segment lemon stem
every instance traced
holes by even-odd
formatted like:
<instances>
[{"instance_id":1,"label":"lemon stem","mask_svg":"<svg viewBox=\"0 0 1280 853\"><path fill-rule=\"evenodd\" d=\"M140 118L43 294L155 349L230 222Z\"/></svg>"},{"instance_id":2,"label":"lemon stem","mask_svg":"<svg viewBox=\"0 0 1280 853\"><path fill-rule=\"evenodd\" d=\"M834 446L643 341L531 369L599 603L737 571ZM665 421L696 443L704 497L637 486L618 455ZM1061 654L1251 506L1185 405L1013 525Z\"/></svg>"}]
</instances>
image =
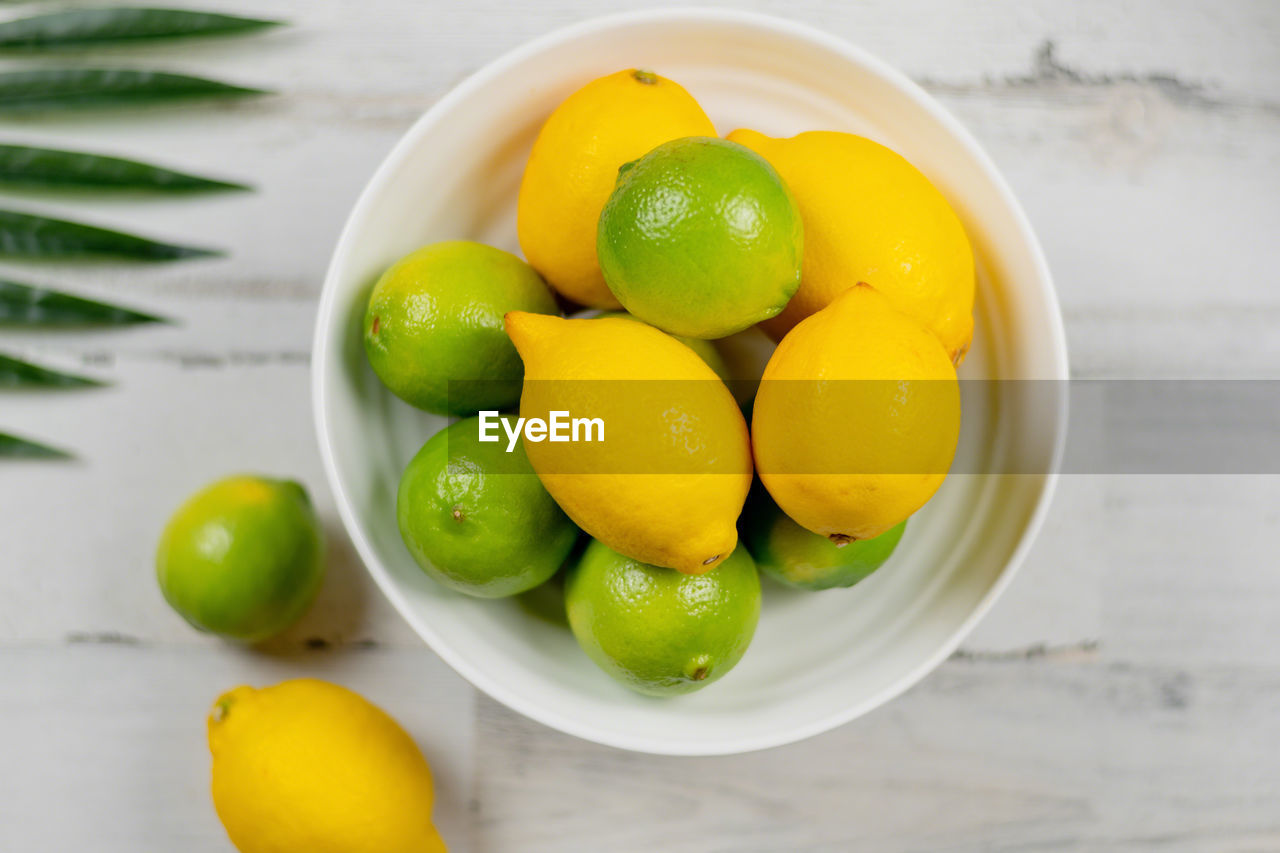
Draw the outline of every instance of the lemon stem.
<instances>
[{"instance_id":1,"label":"lemon stem","mask_svg":"<svg viewBox=\"0 0 1280 853\"><path fill-rule=\"evenodd\" d=\"M233 701L230 697L223 697L216 702L211 715L214 723L221 723L228 717Z\"/></svg>"}]
</instances>

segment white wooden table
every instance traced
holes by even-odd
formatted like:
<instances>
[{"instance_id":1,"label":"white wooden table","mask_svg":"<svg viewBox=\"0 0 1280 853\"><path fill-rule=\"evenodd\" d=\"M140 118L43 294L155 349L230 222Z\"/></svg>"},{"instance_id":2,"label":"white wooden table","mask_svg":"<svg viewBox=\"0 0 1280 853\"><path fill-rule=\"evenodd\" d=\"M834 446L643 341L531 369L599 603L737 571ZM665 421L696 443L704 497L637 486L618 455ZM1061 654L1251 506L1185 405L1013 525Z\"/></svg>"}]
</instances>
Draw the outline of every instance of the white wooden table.
<instances>
[{"instance_id":1,"label":"white wooden table","mask_svg":"<svg viewBox=\"0 0 1280 853\"><path fill-rule=\"evenodd\" d=\"M410 0L229 0L206 4L290 18L295 26L262 36L113 54L278 89L282 95L240 105L16 123L2 135L138 155L257 182L259 193L161 202L97 201L88 206L105 220L164 236L230 248L229 259L154 267L0 268L0 274L49 280L177 317L176 326L44 336L3 332L3 347L113 380L112 388L79 394L0 397L3 425L77 450L82 462L0 467L0 851L229 851L208 801L203 713L222 688L308 674L350 683L395 713L422 743L440 775L439 820L457 851L629 851L1063 850L1280 851L1280 477L1066 476L1049 522L1016 584L954 658L901 699L848 726L798 745L740 757L682 760L631 755L559 735L472 693L410 633L369 582L339 530L311 436L307 360L315 305L328 255L346 213L371 170L411 121L469 71L528 38L589 15L642 4L580 0L439 3ZM1077 377L1280 377L1280 6L1270 2L874 0L856 3L780 0L742 4L809 22L867 47L919 80L970 127L1008 177L1037 227L1059 284ZM169 509L198 483L240 469L294 475L309 484L331 527L331 577L317 609L267 653L248 653L193 633L162 602L152 576L151 547Z\"/></svg>"}]
</instances>

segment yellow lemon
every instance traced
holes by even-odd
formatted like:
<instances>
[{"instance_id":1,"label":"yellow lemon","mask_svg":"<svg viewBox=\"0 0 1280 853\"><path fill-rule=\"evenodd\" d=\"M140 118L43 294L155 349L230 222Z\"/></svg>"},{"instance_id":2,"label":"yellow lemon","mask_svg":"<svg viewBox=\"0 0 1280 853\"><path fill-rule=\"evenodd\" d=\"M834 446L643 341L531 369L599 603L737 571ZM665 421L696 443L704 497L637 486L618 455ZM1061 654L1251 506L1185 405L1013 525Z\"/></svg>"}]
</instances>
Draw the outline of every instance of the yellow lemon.
<instances>
[{"instance_id":1,"label":"yellow lemon","mask_svg":"<svg viewBox=\"0 0 1280 853\"><path fill-rule=\"evenodd\" d=\"M208 740L213 759L212 796L219 816L236 848L244 853L440 853L447 849L430 819L434 793L430 768L411 737L387 714L350 690L322 681L299 678L263 690L240 686L219 697L208 720Z\"/></svg>"},{"instance_id":2,"label":"yellow lemon","mask_svg":"<svg viewBox=\"0 0 1280 853\"><path fill-rule=\"evenodd\" d=\"M780 508L798 524L839 544L876 537L905 520L936 492L951 465L959 435L960 399L954 367L938 340L869 285L859 284L837 296L830 305L800 322L780 343L766 367L754 406L751 437L761 480Z\"/></svg>"},{"instance_id":3,"label":"yellow lemon","mask_svg":"<svg viewBox=\"0 0 1280 853\"><path fill-rule=\"evenodd\" d=\"M714 342L710 340L680 336L676 335L675 339L694 350L721 379L727 382L732 378L726 361ZM615 317L642 323L645 322L624 311L603 313L601 317Z\"/></svg>"},{"instance_id":4,"label":"yellow lemon","mask_svg":"<svg viewBox=\"0 0 1280 853\"><path fill-rule=\"evenodd\" d=\"M760 324L777 341L800 321L829 304L838 295L858 281L870 283L901 310L934 333L957 365L963 358L972 338L975 277L973 252L963 225L944 197L923 174L897 153L868 139L847 133L817 131L785 139L771 138L750 130L736 130L727 137L758 152L775 167L794 195L803 218L805 243L800 288L780 315Z\"/></svg>"},{"instance_id":5,"label":"yellow lemon","mask_svg":"<svg viewBox=\"0 0 1280 853\"><path fill-rule=\"evenodd\" d=\"M628 69L592 81L562 101L543 126L533 146L519 192L517 218L519 242L528 261L557 291L575 302L594 307L615 308L620 305L606 285L596 258L597 227L602 208L615 188L620 166L639 158L661 143L686 136L716 136L712 123L692 96L678 84L651 72Z\"/></svg>"},{"instance_id":6,"label":"yellow lemon","mask_svg":"<svg viewBox=\"0 0 1280 853\"><path fill-rule=\"evenodd\" d=\"M637 561L696 574L714 567L733 552L737 539L735 523L750 486L752 469L749 433L733 396L708 365L693 350L663 332L645 324L622 318L566 319L524 312L508 313L505 326L526 366L519 414L525 419L524 443L528 458L552 497L578 526L617 552ZM533 418L549 424L556 412L575 426L563 428L567 440L556 440L549 430L530 433Z\"/></svg>"}]
</instances>

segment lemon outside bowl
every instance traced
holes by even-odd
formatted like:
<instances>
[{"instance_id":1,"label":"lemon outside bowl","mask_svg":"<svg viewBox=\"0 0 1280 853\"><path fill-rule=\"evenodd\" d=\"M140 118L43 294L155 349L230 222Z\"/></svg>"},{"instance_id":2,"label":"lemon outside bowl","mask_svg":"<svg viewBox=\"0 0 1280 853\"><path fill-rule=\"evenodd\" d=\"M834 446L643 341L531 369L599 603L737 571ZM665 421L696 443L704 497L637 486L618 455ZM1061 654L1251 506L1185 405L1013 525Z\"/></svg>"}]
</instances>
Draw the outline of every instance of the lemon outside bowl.
<instances>
[{"instance_id":1,"label":"lemon outside bowl","mask_svg":"<svg viewBox=\"0 0 1280 853\"><path fill-rule=\"evenodd\" d=\"M330 264L321 299L313 352L314 412L325 469L347 530L376 583L432 649L475 686L519 713L576 736L621 748L652 753L697 755L738 753L800 740L852 720L904 692L950 654L1009 583L1047 512L1066 431L1066 402L1059 382L1049 394L1017 393L1018 383L978 383L967 390L958 465L969 471L1016 468L1017 475L954 473L917 517L886 567L853 589L814 594L769 586L756 639L738 667L709 690L658 701L631 693L598 671L565 629L530 615L513 600L475 600L438 586L415 565L396 530L395 499L399 474L420 445L446 422L401 403L382 387L364 359L359 326L368 289L388 264L423 244L444 239L474 239L516 252L515 211L520 174L539 126L561 99L595 77L627 67L651 68L680 82L697 97L722 133L744 126L782 137L810 129L848 130L870 136L900 152L926 173L953 203L974 242L979 271L975 340L961 378L1066 380L1068 365L1061 315L1041 248L1010 189L972 137L933 99L899 72L850 44L807 26L753 14L716 10L657 10L590 20L555 32L504 55L459 85L418 120L377 170L351 213Z\"/></svg>"}]
</instances>

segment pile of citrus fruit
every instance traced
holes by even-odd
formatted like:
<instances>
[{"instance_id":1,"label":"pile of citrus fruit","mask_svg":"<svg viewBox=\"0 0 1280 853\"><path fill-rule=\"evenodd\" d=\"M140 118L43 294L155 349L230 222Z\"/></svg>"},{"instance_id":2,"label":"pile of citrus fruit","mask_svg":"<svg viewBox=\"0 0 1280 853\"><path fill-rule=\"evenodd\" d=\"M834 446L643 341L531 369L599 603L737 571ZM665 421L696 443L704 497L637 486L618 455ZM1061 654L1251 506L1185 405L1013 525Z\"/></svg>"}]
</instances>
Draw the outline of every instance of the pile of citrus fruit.
<instances>
[{"instance_id":1,"label":"pile of citrus fruit","mask_svg":"<svg viewBox=\"0 0 1280 853\"><path fill-rule=\"evenodd\" d=\"M849 133L817 131L783 139L739 129L722 138L686 89L649 71L624 70L585 84L550 114L533 147L519 192L517 232L525 260L493 247L458 240L425 246L392 265L372 288L362 328L371 367L392 392L417 408L459 419L425 442L402 475L397 502L398 524L408 550L425 572L453 590L479 597L523 595L564 601L561 612L588 657L618 681L648 695L673 695L699 689L725 675L747 652L762 606L758 569L793 587L814 590L852 586L884 565L903 536L906 520L938 490L955 453L961 416L956 371L970 344L975 280L973 253L960 220L939 191L904 158L876 142ZM761 376L744 373L716 342L739 334L777 343ZM548 441L547 428L557 413L573 415L572 436Z\"/></svg>"},{"instance_id":2,"label":"pile of citrus fruit","mask_svg":"<svg viewBox=\"0 0 1280 853\"><path fill-rule=\"evenodd\" d=\"M239 686L218 697L206 723L212 760L211 787L215 809L235 847L244 853L279 853L283 851L410 851L428 853L447 850L432 820L434 789L431 769L411 737L386 713L351 690L315 679L294 679L264 689ZM322 527L305 489L296 482L251 475L236 475L214 482L190 497L171 517L160 538L156 558L157 580L167 601L197 629L249 644L273 637L296 622L312 604L325 575Z\"/></svg>"},{"instance_id":3,"label":"pile of citrus fruit","mask_svg":"<svg viewBox=\"0 0 1280 853\"><path fill-rule=\"evenodd\" d=\"M429 244L392 265L373 286L362 325L366 354L381 382L410 405L457 420L427 440L402 473L397 500L398 527L413 559L440 584L478 598L521 596L528 608L566 622L587 656L621 684L654 697L691 692L725 676L747 652L761 611L760 570L792 588L819 590L853 586L884 565L903 537L907 518L931 498L948 472L959 436L960 404L955 370L971 343L975 261L962 224L938 190L902 157L875 142L842 132L809 132L783 140L740 129L721 139L697 102L681 86L647 71L626 70L592 81L567 99L550 115L531 152L519 196L518 233L525 259L467 240ZM303 850L444 851L430 814L434 792L430 769L408 734L377 706L339 686L301 678L260 690L240 686L218 698L208 722L214 804L234 844L245 853ZM324 578L324 536L307 492L292 481L240 474L211 484L182 504L166 526L157 549L157 579L167 601L197 629L252 644L280 633L309 609ZM747 335L777 344L762 371L751 371L718 342Z\"/></svg>"}]
</instances>

